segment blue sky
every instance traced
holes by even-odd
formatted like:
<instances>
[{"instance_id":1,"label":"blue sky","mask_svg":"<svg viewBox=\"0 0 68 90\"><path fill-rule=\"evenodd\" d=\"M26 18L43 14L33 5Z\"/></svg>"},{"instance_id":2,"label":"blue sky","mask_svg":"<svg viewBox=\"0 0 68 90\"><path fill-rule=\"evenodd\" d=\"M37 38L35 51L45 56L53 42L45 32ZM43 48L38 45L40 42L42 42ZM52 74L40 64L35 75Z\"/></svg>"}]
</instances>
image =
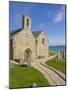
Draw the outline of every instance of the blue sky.
<instances>
[{"instance_id":1,"label":"blue sky","mask_svg":"<svg viewBox=\"0 0 68 90\"><path fill-rule=\"evenodd\" d=\"M10 31L12 31L18 29L22 27L22 16L25 15L29 16L32 20L32 31L38 31L40 30L45 32L47 36L49 43L49 45L65 45L65 5L51 4L46 4L36 3L32 3L18 2L10 1L9 6L9 16L10 20L9 23L10 21L9 25Z\"/></svg>"}]
</instances>

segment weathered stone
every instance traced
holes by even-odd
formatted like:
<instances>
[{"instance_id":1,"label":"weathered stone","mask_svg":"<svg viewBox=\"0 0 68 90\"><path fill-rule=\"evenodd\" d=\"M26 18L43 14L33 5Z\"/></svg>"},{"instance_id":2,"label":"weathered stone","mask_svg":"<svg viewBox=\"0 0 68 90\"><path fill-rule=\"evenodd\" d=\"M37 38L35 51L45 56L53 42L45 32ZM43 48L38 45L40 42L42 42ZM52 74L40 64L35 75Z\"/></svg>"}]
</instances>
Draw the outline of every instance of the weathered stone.
<instances>
[{"instance_id":1,"label":"weathered stone","mask_svg":"<svg viewBox=\"0 0 68 90\"><path fill-rule=\"evenodd\" d=\"M23 60L19 62L22 63L29 63L35 60L39 60L39 58L40 56L41 58L40 59L43 58L47 59L48 57L48 41L46 35L45 36L44 32L40 31L42 32L38 34L39 35L35 37L31 31L31 19L29 17L25 16L24 17L23 24L24 22L23 28L19 31L15 33L11 36L12 41L12 45L11 43L10 48L12 48L10 51L10 57L13 56L13 61L14 60L16 59ZM13 54L12 56L11 50L13 53Z\"/></svg>"}]
</instances>

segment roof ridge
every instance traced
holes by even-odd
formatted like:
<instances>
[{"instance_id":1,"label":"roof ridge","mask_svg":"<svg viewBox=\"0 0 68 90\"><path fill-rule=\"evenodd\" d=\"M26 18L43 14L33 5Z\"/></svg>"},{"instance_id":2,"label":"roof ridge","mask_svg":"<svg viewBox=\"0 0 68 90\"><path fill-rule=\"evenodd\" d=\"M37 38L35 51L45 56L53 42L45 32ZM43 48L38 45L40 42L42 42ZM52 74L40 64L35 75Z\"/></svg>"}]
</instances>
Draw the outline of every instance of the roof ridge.
<instances>
[{"instance_id":1,"label":"roof ridge","mask_svg":"<svg viewBox=\"0 0 68 90\"><path fill-rule=\"evenodd\" d=\"M36 39L38 36L39 36L42 31L34 31L36 32L32 32L32 33Z\"/></svg>"}]
</instances>

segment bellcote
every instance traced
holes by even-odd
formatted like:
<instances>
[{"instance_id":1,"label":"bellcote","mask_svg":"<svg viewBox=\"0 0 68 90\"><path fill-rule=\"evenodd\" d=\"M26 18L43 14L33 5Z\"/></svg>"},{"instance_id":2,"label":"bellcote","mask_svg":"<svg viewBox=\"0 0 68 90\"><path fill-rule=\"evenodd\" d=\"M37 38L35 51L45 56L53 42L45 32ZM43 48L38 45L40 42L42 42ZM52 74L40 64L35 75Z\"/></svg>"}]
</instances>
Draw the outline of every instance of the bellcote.
<instances>
[{"instance_id":1,"label":"bellcote","mask_svg":"<svg viewBox=\"0 0 68 90\"><path fill-rule=\"evenodd\" d=\"M30 30L31 32L31 18L27 17L28 16L23 16L23 19L22 26L24 30Z\"/></svg>"}]
</instances>

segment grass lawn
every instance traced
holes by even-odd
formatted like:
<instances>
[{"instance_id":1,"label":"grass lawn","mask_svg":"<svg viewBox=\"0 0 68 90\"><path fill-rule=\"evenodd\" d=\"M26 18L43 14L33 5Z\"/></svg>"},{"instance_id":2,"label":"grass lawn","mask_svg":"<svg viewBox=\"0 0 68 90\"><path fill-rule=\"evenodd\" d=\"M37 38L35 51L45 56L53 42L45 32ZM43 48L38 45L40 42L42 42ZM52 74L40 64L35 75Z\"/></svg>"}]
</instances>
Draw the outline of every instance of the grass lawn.
<instances>
[{"instance_id":1,"label":"grass lawn","mask_svg":"<svg viewBox=\"0 0 68 90\"><path fill-rule=\"evenodd\" d=\"M56 54L56 52L50 51L49 52L49 56L52 56Z\"/></svg>"},{"instance_id":2,"label":"grass lawn","mask_svg":"<svg viewBox=\"0 0 68 90\"><path fill-rule=\"evenodd\" d=\"M65 61L63 60L58 60L57 62L57 57L53 59L46 62L46 64L62 72L63 73L65 73Z\"/></svg>"},{"instance_id":3,"label":"grass lawn","mask_svg":"<svg viewBox=\"0 0 68 90\"><path fill-rule=\"evenodd\" d=\"M31 87L33 83L35 83L39 86L49 86L49 83L48 82L44 77L39 71L32 67L24 67L17 65L14 66L14 67L10 69L10 83L9 87L12 88L18 88Z\"/></svg>"}]
</instances>

